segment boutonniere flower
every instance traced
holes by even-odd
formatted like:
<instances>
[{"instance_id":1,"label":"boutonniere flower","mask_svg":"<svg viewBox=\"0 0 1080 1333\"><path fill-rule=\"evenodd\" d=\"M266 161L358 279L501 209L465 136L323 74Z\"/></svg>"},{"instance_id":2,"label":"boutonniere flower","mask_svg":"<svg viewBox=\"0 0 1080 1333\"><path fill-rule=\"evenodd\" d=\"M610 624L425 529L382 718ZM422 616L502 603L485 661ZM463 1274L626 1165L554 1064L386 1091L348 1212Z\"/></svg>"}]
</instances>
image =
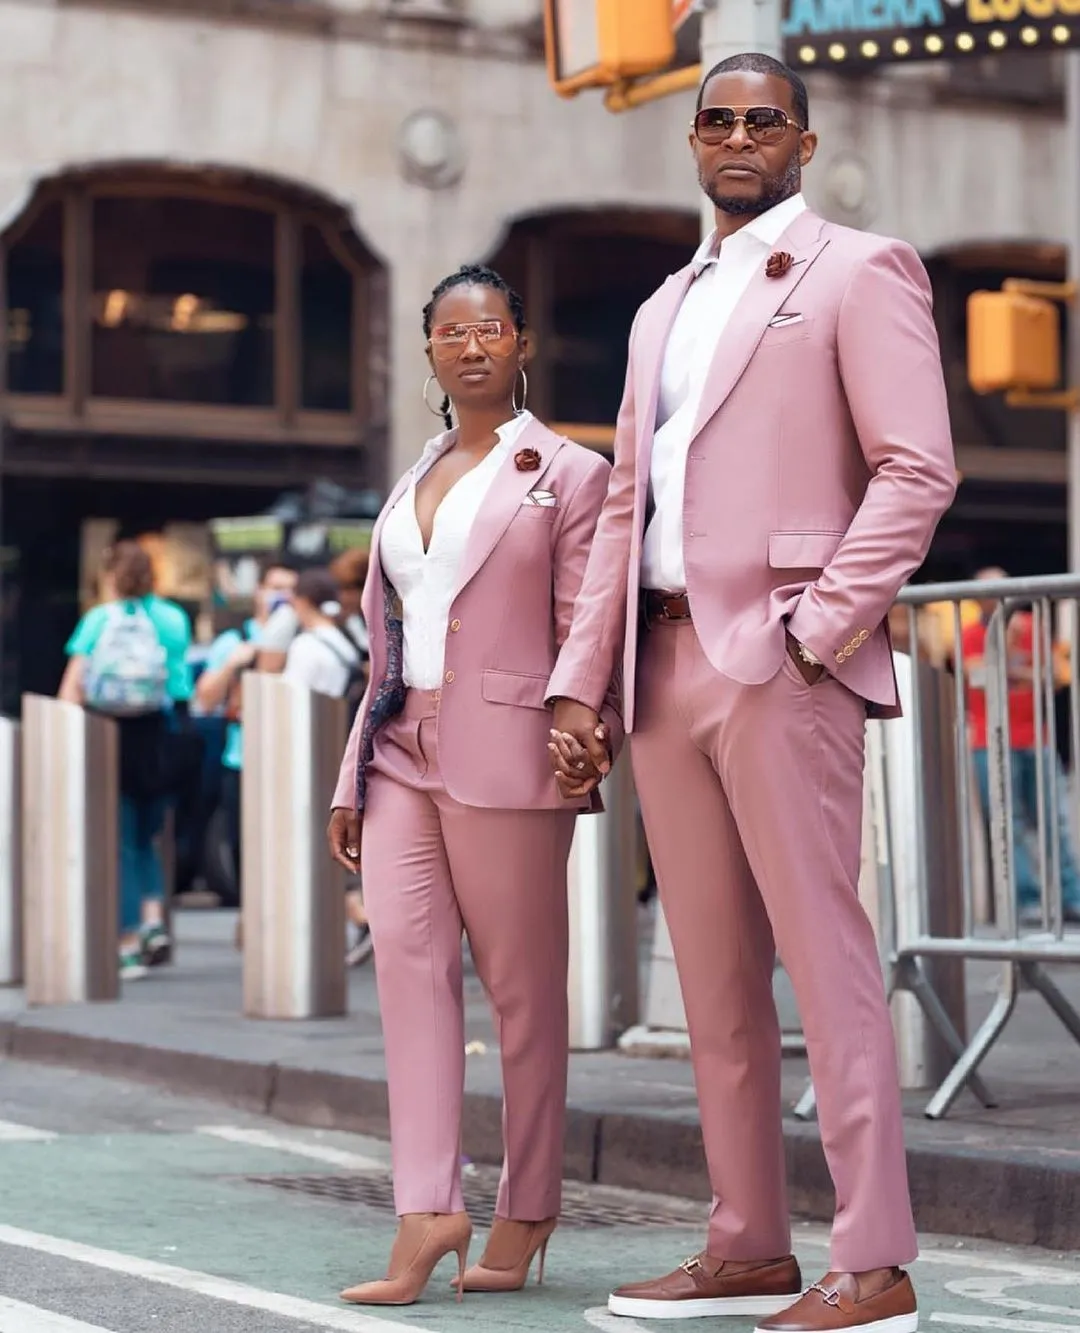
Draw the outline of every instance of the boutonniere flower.
<instances>
[{"instance_id":1,"label":"boutonniere flower","mask_svg":"<svg viewBox=\"0 0 1080 1333\"><path fill-rule=\"evenodd\" d=\"M541 455L536 449L526 448L517 452L514 457L515 465L518 471L523 472L538 471L541 465Z\"/></svg>"},{"instance_id":2,"label":"boutonniere flower","mask_svg":"<svg viewBox=\"0 0 1080 1333\"><path fill-rule=\"evenodd\" d=\"M786 252L774 252L768 258L765 269L765 275L769 278L779 278L785 275L793 265L793 256Z\"/></svg>"}]
</instances>

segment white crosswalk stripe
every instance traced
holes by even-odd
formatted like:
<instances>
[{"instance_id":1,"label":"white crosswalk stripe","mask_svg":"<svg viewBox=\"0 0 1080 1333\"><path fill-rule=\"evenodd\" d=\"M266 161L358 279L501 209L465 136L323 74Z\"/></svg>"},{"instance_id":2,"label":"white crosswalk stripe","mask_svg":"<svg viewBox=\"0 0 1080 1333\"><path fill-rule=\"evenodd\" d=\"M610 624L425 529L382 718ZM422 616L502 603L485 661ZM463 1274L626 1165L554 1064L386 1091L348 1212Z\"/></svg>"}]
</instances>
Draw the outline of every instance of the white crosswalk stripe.
<instances>
[{"instance_id":1,"label":"white crosswalk stripe","mask_svg":"<svg viewBox=\"0 0 1080 1333\"><path fill-rule=\"evenodd\" d=\"M59 1135L54 1132L40 1129L18 1123L0 1120L0 1143L7 1142L50 1142L58 1139Z\"/></svg>"},{"instance_id":2,"label":"white crosswalk stripe","mask_svg":"<svg viewBox=\"0 0 1080 1333\"><path fill-rule=\"evenodd\" d=\"M108 1333L108 1330L59 1314L4 1297L0 1295L0 1328L6 1333Z\"/></svg>"}]
</instances>

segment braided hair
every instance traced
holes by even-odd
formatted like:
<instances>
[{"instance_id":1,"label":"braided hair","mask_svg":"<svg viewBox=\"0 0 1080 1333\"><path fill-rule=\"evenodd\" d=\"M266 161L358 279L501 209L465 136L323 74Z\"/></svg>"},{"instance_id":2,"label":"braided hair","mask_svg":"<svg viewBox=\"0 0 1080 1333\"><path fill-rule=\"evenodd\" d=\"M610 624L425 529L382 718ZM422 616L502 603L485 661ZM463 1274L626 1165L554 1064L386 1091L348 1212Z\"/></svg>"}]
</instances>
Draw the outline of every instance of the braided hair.
<instances>
[{"instance_id":1,"label":"braided hair","mask_svg":"<svg viewBox=\"0 0 1080 1333\"><path fill-rule=\"evenodd\" d=\"M426 338L430 339L434 318L434 311L440 299L449 291L460 286L484 286L500 292L507 302L515 329L520 334L525 328L525 313L522 298L499 274L487 266L476 264L466 264L439 282L433 290L430 301L423 308L423 329ZM452 429L451 401L445 394L440 408L447 430Z\"/></svg>"}]
</instances>

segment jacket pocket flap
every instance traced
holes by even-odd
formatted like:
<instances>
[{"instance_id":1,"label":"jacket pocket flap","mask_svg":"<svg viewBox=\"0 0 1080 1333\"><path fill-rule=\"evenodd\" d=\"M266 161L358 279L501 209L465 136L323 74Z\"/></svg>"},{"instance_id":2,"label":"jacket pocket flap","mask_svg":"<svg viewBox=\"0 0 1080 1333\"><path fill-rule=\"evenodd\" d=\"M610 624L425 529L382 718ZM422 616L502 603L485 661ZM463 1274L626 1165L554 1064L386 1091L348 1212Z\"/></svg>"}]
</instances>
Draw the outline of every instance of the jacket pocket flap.
<instances>
[{"instance_id":1,"label":"jacket pocket flap","mask_svg":"<svg viewBox=\"0 0 1080 1333\"><path fill-rule=\"evenodd\" d=\"M482 696L485 702L541 709L545 708L545 699L549 677L490 669L484 671L482 677Z\"/></svg>"},{"instance_id":2,"label":"jacket pocket flap","mask_svg":"<svg viewBox=\"0 0 1080 1333\"><path fill-rule=\"evenodd\" d=\"M783 531L770 533L768 542L769 564L771 568L788 569L825 568L834 555L845 533L841 531Z\"/></svg>"}]
</instances>

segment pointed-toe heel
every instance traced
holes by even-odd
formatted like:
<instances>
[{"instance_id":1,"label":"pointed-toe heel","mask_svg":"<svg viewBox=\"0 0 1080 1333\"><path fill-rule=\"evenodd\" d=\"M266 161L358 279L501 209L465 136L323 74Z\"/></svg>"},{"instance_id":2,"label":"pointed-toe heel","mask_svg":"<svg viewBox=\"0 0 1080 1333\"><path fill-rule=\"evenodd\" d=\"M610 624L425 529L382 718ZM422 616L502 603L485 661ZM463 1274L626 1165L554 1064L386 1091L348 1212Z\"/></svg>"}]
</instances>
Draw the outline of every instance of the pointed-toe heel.
<instances>
[{"instance_id":1,"label":"pointed-toe heel","mask_svg":"<svg viewBox=\"0 0 1080 1333\"><path fill-rule=\"evenodd\" d=\"M556 1218L535 1222L519 1222L497 1218L480 1261L464 1273L459 1285L469 1292L509 1292L524 1289L534 1257L539 1256L537 1283L542 1285L548 1244L557 1224Z\"/></svg>"},{"instance_id":2,"label":"pointed-toe heel","mask_svg":"<svg viewBox=\"0 0 1080 1333\"><path fill-rule=\"evenodd\" d=\"M467 1213L451 1214L410 1214L402 1217L391 1254L387 1276L382 1279L362 1283L342 1291L339 1297L348 1303L362 1305L407 1305L415 1302L424 1290L436 1265L448 1254L455 1253L458 1260L457 1300L463 1299L468 1251L472 1229Z\"/></svg>"}]
</instances>

